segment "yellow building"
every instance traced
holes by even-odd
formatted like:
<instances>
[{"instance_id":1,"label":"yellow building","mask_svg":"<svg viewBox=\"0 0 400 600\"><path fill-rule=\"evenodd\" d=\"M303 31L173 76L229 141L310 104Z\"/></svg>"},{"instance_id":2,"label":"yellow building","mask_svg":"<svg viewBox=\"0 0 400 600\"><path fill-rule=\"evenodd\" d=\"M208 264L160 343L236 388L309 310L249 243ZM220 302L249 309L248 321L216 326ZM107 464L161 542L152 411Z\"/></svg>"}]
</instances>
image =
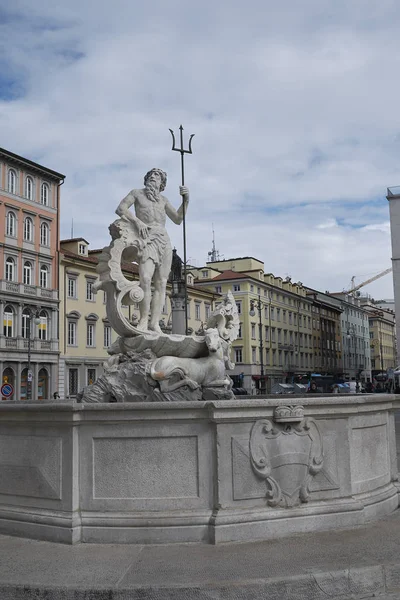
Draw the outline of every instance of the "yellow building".
<instances>
[{"instance_id":1,"label":"yellow building","mask_svg":"<svg viewBox=\"0 0 400 600\"><path fill-rule=\"evenodd\" d=\"M397 364L395 330L395 315L393 311L381 308L369 303L364 305L368 312L369 316L369 329L371 353L371 368L373 377L382 372L386 372L390 368L396 368Z\"/></svg>"},{"instance_id":2,"label":"yellow building","mask_svg":"<svg viewBox=\"0 0 400 600\"><path fill-rule=\"evenodd\" d=\"M252 257L238 258L206 263L204 267L191 269L191 274L195 279L195 284L198 288L207 289L219 294L225 294L230 290L234 296L237 304L241 325L238 339L234 344L234 360L236 364L232 377L235 386L242 387L253 393L258 389L269 391L275 383L289 381L296 375L303 375L313 370L312 309L313 300L308 297L306 288L300 283L293 283L290 278L282 279L264 271L264 263Z\"/></svg>"},{"instance_id":3,"label":"yellow building","mask_svg":"<svg viewBox=\"0 0 400 600\"><path fill-rule=\"evenodd\" d=\"M96 268L101 250L89 250L89 242L82 237L61 241L60 260L60 328L59 393L61 398L75 397L82 388L96 380L103 371L103 363L108 357L108 349L118 337L108 321L106 313L106 297L103 291L94 294L93 285L97 278ZM213 309L215 300L220 296L207 290L200 290L188 284L188 323L189 331L199 331ZM163 311L161 326L168 333L171 329L171 306L168 296ZM136 264L123 263L123 274L129 279L138 279L138 269ZM128 320L138 317L138 305L122 307ZM167 295L171 292L168 286Z\"/></svg>"}]
</instances>

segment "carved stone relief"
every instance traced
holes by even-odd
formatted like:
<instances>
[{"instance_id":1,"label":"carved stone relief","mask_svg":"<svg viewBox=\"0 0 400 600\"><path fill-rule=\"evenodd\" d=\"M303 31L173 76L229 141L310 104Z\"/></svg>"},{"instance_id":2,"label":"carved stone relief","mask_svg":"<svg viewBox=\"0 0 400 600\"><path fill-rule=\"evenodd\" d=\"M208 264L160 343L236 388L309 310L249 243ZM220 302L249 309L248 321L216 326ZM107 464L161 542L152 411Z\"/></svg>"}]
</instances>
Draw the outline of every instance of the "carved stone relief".
<instances>
[{"instance_id":1,"label":"carved stone relief","mask_svg":"<svg viewBox=\"0 0 400 600\"><path fill-rule=\"evenodd\" d=\"M315 421L310 418L304 418L304 407L299 406L285 406L276 408L273 420L263 419L256 421L251 430L249 447L251 465L256 476L265 481L267 488L266 496L268 505L274 507L291 507L303 502L307 502L309 498L309 486L312 479L323 468L323 452L321 435Z\"/></svg>"}]
</instances>

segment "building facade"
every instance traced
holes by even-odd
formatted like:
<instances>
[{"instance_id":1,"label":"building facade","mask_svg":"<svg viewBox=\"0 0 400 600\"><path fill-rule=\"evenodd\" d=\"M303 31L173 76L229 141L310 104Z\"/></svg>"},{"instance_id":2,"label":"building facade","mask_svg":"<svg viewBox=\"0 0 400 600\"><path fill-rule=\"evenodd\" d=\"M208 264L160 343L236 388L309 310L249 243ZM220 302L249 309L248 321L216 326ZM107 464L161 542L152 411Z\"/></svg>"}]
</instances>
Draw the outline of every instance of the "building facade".
<instances>
[{"instance_id":1,"label":"building facade","mask_svg":"<svg viewBox=\"0 0 400 600\"><path fill-rule=\"evenodd\" d=\"M313 301L312 308L313 352L314 353L313 364L313 369L316 373L330 375L336 377L343 376L343 362L341 326L341 322L342 306L341 301L326 294L318 291L307 288L307 296Z\"/></svg>"},{"instance_id":2,"label":"building facade","mask_svg":"<svg viewBox=\"0 0 400 600\"><path fill-rule=\"evenodd\" d=\"M6 150L0 148L0 317L2 324L0 332L0 371L3 383L10 383L14 390L11 398L15 400L30 398L37 400L50 398L58 388L58 287L59 218L60 188L66 177L62 174Z\"/></svg>"},{"instance_id":3,"label":"building facade","mask_svg":"<svg viewBox=\"0 0 400 600\"><path fill-rule=\"evenodd\" d=\"M62 398L73 398L86 386L94 382L103 373L103 363L108 357L108 350L118 336L107 319L106 308L106 295L104 291L94 292L93 285L97 278L96 268L101 250L90 250L88 241L82 238L61 241L60 262L60 312L62 316L60 327L59 393ZM202 329L219 295L188 285L188 324L189 332L195 332ZM169 295L171 291L168 283L167 296L160 324L165 333L172 333L172 315ZM131 280L138 279L138 266L133 263L124 263L121 267L126 278ZM126 318L134 322L139 318L139 308L137 304L122 307Z\"/></svg>"},{"instance_id":4,"label":"building facade","mask_svg":"<svg viewBox=\"0 0 400 600\"><path fill-rule=\"evenodd\" d=\"M371 379L371 358L369 324L369 317L368 313L363 306L359 297L350 293L330 294L341 301L342 308L341 323L341 331L343 354L343 366L344 376L346 380L362 381L365 382Z\"/></svg>"},{"instance_id":5,"label":"building facade","mask_svg":"<svg viewBox=\"0 0 400 600\"><path fill-rule=\"evenodd\" d=\"M231 376L236 387L244 387L250 394L259 391L269 392L275 383L290 382L297 375L305 375L313 369L312 326L312 300L307 297L306 288L300 283L293 283L290 278L282 279L264 271L264 263L252 257L237 258L206 263L205 267L192 269L191 273L195 280L196 287L208 289L218 294L225 294L230 290L236 300L241 324L238 338L233 345L235 368Z\"/></svg>"},{"instance_id":6,"label":"building facade","mask_svg":"<svg viewBox=\"0 0 400 600\"><path fill-rule=\"evenodd\" d=\"M371 373L373 378L382 373L386 374L388 369L395 369L397 365L396 336L396 322L393 310L384 309L371 300L364 300L363 307L367 312L369 321L369 329L371 360Z\"/></svg>"}]
</instances>

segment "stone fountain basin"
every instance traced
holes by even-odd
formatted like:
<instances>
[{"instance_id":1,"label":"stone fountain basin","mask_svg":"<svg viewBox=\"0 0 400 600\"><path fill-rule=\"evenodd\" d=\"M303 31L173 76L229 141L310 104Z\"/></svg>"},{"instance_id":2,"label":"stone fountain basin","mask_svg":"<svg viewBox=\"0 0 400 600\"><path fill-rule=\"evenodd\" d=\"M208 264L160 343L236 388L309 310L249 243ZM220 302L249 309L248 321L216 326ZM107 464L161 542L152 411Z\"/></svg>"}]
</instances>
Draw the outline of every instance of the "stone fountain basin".
<instances>
[{"instance_id":1,"label":"stone fountain basin","mask_svg":"<svg viewBox=\"0 0 400 600\"><path fill-rule=\"evenodd\" d=\"M0 533L68 543L86 542L152 544L180 542L214 543L274 538L299 532L324 530L355 526L388 514L398 508L398 490L394 414L399 408L399 398L393 395L327 397L243 399L233 401L118 404L50 404L0 403ZM262 421L273 425L276 408L291 403L304 405L304 418L315 423L323 448L323 466L310 480L308 502L297 501L295 489L293 506L270 505L267 495L269 480L260 478L252 464L250 437ZM290 422L283 425L278 457L270 445L266 451L267 464L272 464L272 475L282 488L290 488L294 480L303 483L304 463L308 461L307 447L298 448L295 436L290 436Z\"/></svg>"}]
</instances>

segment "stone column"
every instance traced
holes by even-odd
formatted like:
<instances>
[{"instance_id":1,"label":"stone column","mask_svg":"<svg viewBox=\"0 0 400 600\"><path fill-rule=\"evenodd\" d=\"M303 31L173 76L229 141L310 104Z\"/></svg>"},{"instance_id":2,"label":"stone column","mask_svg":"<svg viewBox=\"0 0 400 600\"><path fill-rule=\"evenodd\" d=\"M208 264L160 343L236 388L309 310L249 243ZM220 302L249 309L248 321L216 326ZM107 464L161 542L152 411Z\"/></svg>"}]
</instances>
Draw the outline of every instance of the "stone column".
<instances>
[{"instance_id":1,"label":"stone column","mask_svg":"<svg viewBox=\"0 0 400 600\"><path fill-rule=\"evenodd\" d=\"M392 258L393 280L394 287L395 313L398 317L400 314L400 186L387 189L387 199L389 202L390 224L391 232ZM397 353L398 361L400 356L400 318L396 318L396 333ZM376 352L374 354L376 357Z\"/></svg>"},{"instance_id":2,"label":"stone column","mask_svg":"<svg viewBox=\"0 0 400 600\"><path fill-rule=\"evenodd\" d=\"M14 399L19 401L20 399L21 401L21 397L22 369L22 363L18 362L16 366L15 388L14 395Z\"/></svg>"},{"instance_id":3,"label":"stone column","mask_svg":"<svg viewBox=\"0 0 400 600\"><path fill-rule=\"evenodd\" d=\"M172 334L179 334L186 335L185 318L185 297L171 295L170 300L171 300L172 318Z\"/></svg>"},{"instance_id":4,"label":"stone column","mask_svg":"<svg viewBox=\"0 0 400 600\"><path fill-rule=\"evenodd\" d=\"M33 363L32 366L33 375L32 388L32 400L36 402L38 401L38 382L39 364L37 363Z\"/></svg>"}]
</instances>

